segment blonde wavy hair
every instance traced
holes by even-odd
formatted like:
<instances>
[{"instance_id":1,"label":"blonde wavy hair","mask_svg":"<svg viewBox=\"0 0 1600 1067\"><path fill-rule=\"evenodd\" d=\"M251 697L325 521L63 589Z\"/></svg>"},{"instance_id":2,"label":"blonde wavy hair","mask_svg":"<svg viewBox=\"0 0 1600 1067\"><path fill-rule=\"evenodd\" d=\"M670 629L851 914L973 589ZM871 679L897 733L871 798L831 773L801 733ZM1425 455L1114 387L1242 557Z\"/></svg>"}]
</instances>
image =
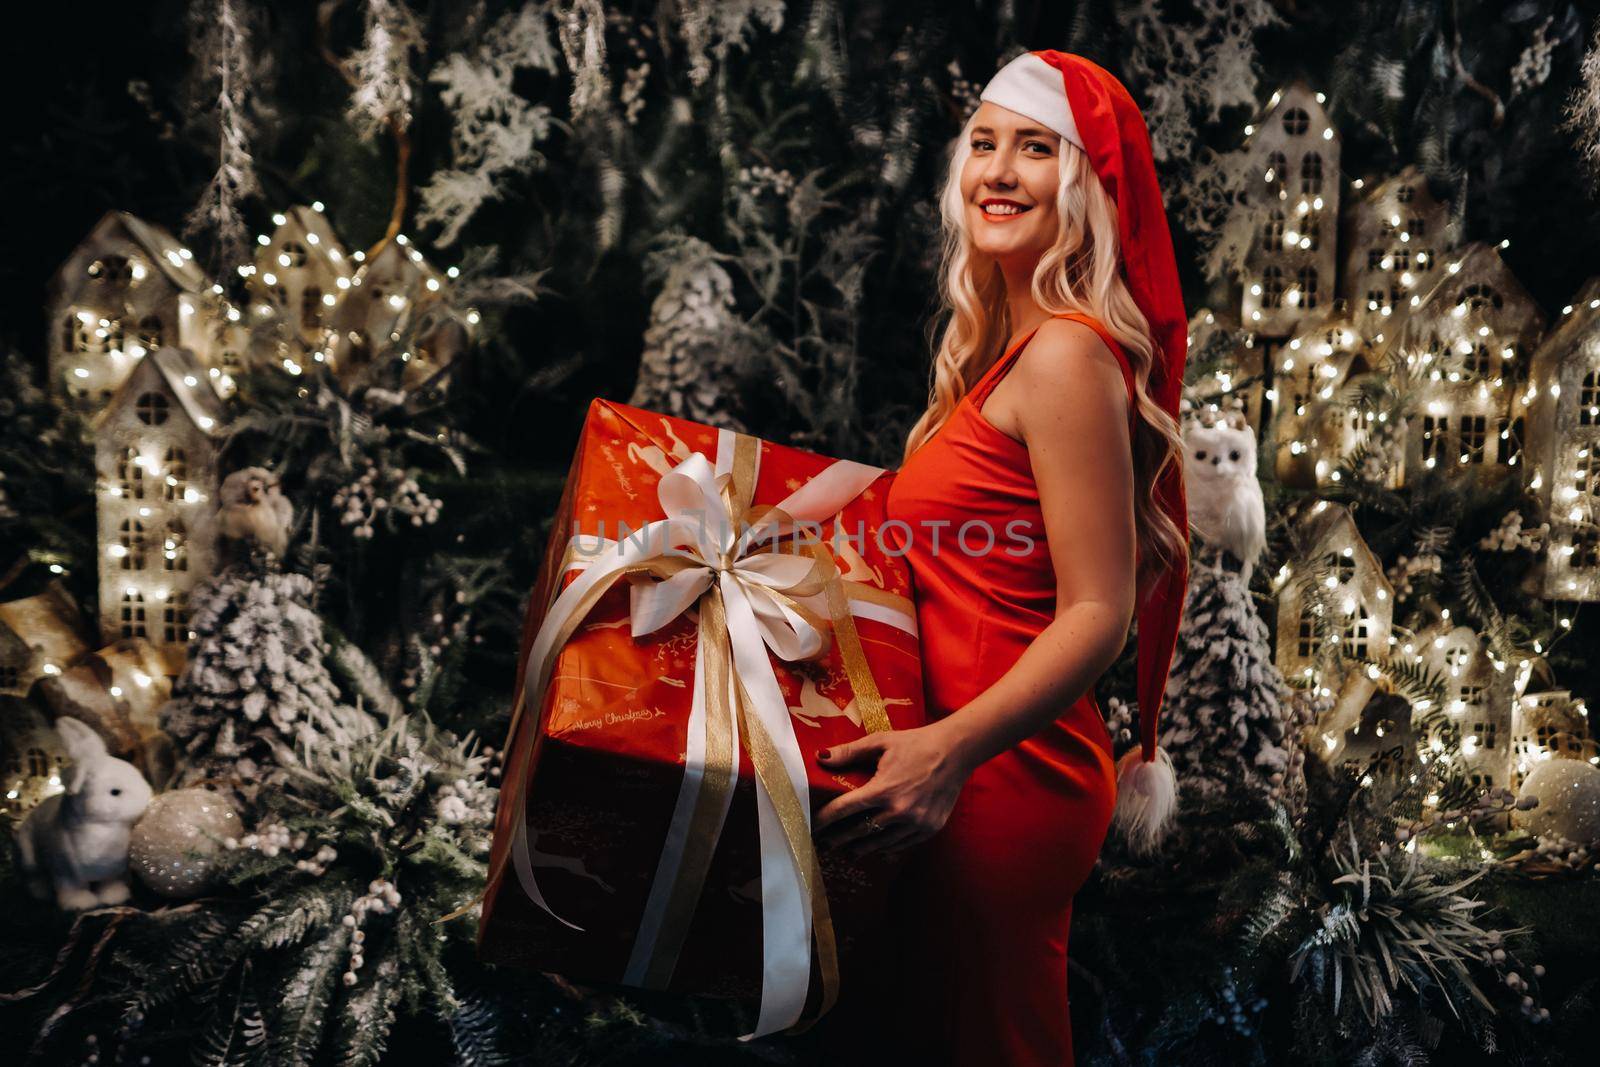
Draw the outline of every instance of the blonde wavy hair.
<instances>
[{"instance_id":1,"label":"blonde wavy hair","mask_svg":"<svg viewBox=\"0 0 1600 1067\"><path fill-rule=\"evenodd\" d=\"M1059 227L1054 245L1043 253L1030 281L1034 303L1049 313L1077 312L1098 320L1117 341L1132 364L1137 414L1132 442L1138 567L1136 600L1141 605L1154 577L1188 555L1188 538L1155 499L1155 486L1167 463L1182 463L1183 443L1177 421L1156 404L1147 391L1158 348L1146 318L1133 299L1122 276L1117 207L1096 176L1086 152L1062 140L1056 205ZM941 306L950 312L933 361L928 407L908 434L903 462L939 430L966 394L997 361L1012 331L1003 274L995 262L974 249L959 178L971 152L970 130L977 113L973 113L956 142L939 199L943 239L939 285Z\"/></svg>"}]
</instances>

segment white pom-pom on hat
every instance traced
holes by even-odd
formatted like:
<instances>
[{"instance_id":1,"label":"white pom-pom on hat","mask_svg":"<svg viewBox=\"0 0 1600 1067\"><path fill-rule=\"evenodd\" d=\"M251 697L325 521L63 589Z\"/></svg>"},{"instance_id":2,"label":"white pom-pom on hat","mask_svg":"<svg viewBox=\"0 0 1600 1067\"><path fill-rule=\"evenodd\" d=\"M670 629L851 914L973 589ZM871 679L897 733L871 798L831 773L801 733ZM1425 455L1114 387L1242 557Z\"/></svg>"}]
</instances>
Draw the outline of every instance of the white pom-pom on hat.
<instances>
[{"instance_id":1,"label":"white pom-pom on hat","mask_svg":"<svg viewBox=\"0 0 1600 1067\"><path fill-rule=\"evenodd\" d=\"M1155 759L1146 761L1141 758L1141 749L1135 746L1118 761L1118 791L1111 824L1123 837L1135 855L1148 855L1158 849L1172 826L1177 806L1177 783L1175 769L1165 748L1157 747Z\"/></svg>"}]
</instances>

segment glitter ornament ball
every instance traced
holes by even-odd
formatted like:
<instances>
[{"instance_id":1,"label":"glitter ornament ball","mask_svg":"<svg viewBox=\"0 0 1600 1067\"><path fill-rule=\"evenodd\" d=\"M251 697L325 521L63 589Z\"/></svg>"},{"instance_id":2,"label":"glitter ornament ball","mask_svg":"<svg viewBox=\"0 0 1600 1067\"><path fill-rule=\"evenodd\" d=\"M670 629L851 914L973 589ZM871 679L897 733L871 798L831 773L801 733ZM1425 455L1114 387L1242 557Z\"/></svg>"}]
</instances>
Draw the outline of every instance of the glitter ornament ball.
<instances>
[{"instance_id":1,"label":"glitter ornament ball","mask_svg":"<svg viewBox=\"0 0 1600 1067\"><path fill-rule=\"evenodd\" d=\"M241 836L241 818L230 801L206 789L188 788L157 794L130 833L129 866L143 884L164 898L188 898L203 892L210 884L224 840Z\"/></svg>"},{"instance_id":2,"label":"glitter ornament ball","mask_svg":"<svg viewBox=\"0 0 1600 1067\"><path fill-rule=\"evenodd\" d=\"M1584 760L1558 758L1538 763L1528 775L1519 792L1519 797L1535 796L1539 801L1538 806L1515 815L1516 824L1539 836L1563 837L1580 844L1591 844L1600 840L1600 769Z\"/></svg>"}]
</instances>

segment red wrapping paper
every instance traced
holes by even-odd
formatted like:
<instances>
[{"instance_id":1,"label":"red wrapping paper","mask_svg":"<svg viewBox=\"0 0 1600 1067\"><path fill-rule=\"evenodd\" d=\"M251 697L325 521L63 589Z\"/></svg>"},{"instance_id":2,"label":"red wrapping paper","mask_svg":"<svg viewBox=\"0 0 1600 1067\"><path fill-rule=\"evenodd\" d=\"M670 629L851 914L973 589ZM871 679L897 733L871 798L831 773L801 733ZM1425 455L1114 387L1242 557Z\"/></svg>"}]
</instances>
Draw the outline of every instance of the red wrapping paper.
<instances>
[{"instance_id":1,"label":"red wrapping paper","mask_svg":"<svg viewBox=\"0 0 1600 1067\"><path fill-rule=\"evenodd\" d=\"M533 696L507 741L500 803L478 941L480 959L540 969L594 984L621 983L683 778L685 738L693 694L697 627L692 610L637 641L630 635L628 585L623 579L605 594L559 653L545 693ZM512 705L521 697L531 647L550 602L583 572L563 569L572 533L614 538L664 516L655 491L663 473L697 451L715 461L719 435L712 427L599 399L591 403L525 617ZM753 767L741 746L732 803L667 989L755 1001L761 994L762 954L760 869ZM812 816L828 802L869 779L867 772L837 773L816 766L816 751L862 737L865 731L848 713L854 696L835 641L820 659L792 664L770 655L807 768ZM878 538L891 474L887 471L821 528L841 575L910 599L911 583L905 560L887 553ZM882 918L894 861L877 855L855 860L824 852L820 859L839 952L841 985L849 985L852 955ZM925 721L917 637L885 622L857 616L854 625L894 729L914 728ZM762 441L752 505L776 504L832 462L823 456ZM534 872L551 909L582 931L565 926L528 899L510 863L517 777L523 780ZM820 1001L816 956L807 1013Z\"/></svg>"}]
</instances>

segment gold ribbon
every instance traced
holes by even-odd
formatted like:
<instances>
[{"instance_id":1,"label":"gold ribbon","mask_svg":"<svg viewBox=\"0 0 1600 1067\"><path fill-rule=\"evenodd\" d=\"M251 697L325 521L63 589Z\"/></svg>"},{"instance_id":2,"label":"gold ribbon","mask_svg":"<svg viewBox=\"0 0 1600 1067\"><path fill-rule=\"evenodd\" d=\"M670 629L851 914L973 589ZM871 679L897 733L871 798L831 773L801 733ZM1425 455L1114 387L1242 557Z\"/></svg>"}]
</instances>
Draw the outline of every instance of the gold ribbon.
<instances>
[{"instance_id":1,"label":"gold ribbon","mask_svg":"<svg viewBox=\"0 0 1600 1067\"><path fill-rule=\"evenodd\" d=\"M751 698L735 669L720 586L714 580L696 601L700 654L704 657L707 736L704 773L687 840L645 978L646 987L664 987L669 982L703 888L720 831L721 814L736 783L738 756L729 724L737 721L739 746L749 752L754 770L771 800L812 910L812 935L821 982L821 1006L814 1018L791 1028L802 1030L836 1003L839 982L836 939L807 811L796 793L772 738L755 716L745 714ZM813 563L805 579L785 592L767 592L824 634L833 633L866 732L892 730L884 701L873 676L850 607L851 599L884 605L914 617L914 608L908 598L842 576L824 541L797 525L791 536L797 553L810 553ZM539 677L548 678L561 649L620 576L637 582L664 579L686 568L705 565L691 558L665 556L618 568L591 587L562 621ZM759 520L778 519L780 527L793 518L775 506L751 507L760 441L748 435L735 434L730 476L721 487L721 499L736 532ZM511 811L525 805L530 763L539 733L511 769ZM507 745L514 746L527 708L526 670L519 676ZM511 850L505 848L490 874L484 892L503 878ZM822 617L795 598L823 593L829 614ZM576 535L570 540L558 566L569 570L579 551ZM477 900L437 921L442 922L472 910ZM563 586L558 573L551 592L552 604ZM783 551L780 544L755 551Z\"/></svg>"}]
</instances>

